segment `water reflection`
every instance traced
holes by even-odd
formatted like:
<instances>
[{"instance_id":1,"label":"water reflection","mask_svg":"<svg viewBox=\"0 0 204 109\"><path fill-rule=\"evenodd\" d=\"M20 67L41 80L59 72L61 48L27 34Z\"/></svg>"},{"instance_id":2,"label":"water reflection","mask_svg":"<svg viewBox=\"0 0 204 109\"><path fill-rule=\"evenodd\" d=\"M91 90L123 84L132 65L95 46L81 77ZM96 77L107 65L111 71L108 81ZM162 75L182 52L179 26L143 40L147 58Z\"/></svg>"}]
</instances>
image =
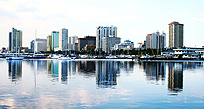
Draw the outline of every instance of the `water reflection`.
<instances>
[{"instance_id":1,"label":"water reflection","mask_svg":"<svg viewBox=\"0 0 204 109\"><path fill-rule=\"evenodd\" d=\"M72 78L76 77L76 74L83 76L85 78L89 78L96 77L96 83L99 88L110 88L116 85L117 85L116 78L120 73L120 70L124 69L127 73L131 71L133 72L134 64L134 62L130 62L124 61L125 62L115 61L64 61L52 60L48 60L45 65L47 66L42 68L47 68L47 72L50 77L54 79L51 81L58 81L62 83L63 84L67 84L68 79L72 79Z\"/></svg>"},{"instance_id":2,"label":"water reflection","mask_svg":"<svg viewBox=\"0 0 204 109\"><path fill-rule=\"evenodd\" d=\"M46 71L47 69L47 62L44 60L29 60L27 61L28 60L24 61L29 64L30 64L31 68L37 70L38 71ZM34 64L35 64L35 65L34 66ZM40 73L41 72L39 72L39 73Z\"/></svg>"},{"instance_id":3,"label":"water reflection","mask_svg":"<svg viewBox=\"0 0 204 109\"><path fill-rule=\"evenodd\" d=\"M175 93L182 91L183 89L183 63L168 63L169 68L168 69L169 72L168 77L168 90L172 92L177 92Z\"/></svg>"},{"instance_id":4,"label":"water reflection","mask_svg":"<svg viewBox=\"0 0 204 109\"><path fill-rule=\"evenodd\" d=\"M158 85L164 85L165 78L166 72L166 64L164 63L159 62L155 63L140 63L141 66L143 66L144 71L146 75L147 80L150 81L151 81L151 83ZM161 83L158 82L161 81Z\"/></svg>"},{"instance_id":5,"label":"water reflection","mask_svg":"<svg viewBox=\"0 0 204 109\"><path fill-rule=\"evenodd\" d=\"M17 82L21 80L22 76L22 61L8 61L8 70L9 80L10 78L12 82Z\"/></svg>"},{"instance_id":6,"label":"water reflection","mask_svg":"<svg viewBox=\"0 0 204 109\"><path fill-rule=\"evenodd\" d=\"M121 73L119 71L118 65L119 63L112 61L96 61L96 84L97 84L99 88L107 88L112 87L116 85L117 85L117 74Z\"/></svg>"},{"instance_id":7,"label":"water reflection","mask_svg":"<svg viewBox=\"0 0 204 109\"><path fill-rule=\"evenodd\" d=\"M79 73L87 77L90 77L95 76L95 61L77 61L78 71Z\"/></svg>"},{"instance_id":8,"label":"water reflection","mask_svg":"<svg viewBox=\"0 0 204 109\"><path fill-rule=\"evenodd\" d=\"M203 62L184 62L183 64L183 68L184 70L191 69L197 69L203 67Z\"/></svg>"},{"instance_id":9,"label":"water reflection","mask_svg":"<svg viewBox=\"0 0 204 109\"><path fill-rule=\"evenodd\" d=\"M134 61L123 61L122 64L124 66L117 66L117 69L120 70L120 68L123 68L126 72L127 73L133 72L134 64L135 64ZM119 62L118 62L119 64L121 63Z\"/></svg>"},{"instance_id":10,"label":"water reflection","mask_svg":"<svg viewBox=\"0 0 204 109\"><path fill-rule=\"evenodd\" d=\"M110 107L117 108L143 108L148 107L154 104L155 108L168 107L173 104L177 106L181 105L183 106L186 101L190 105L195 102L202 101L203 99L203 84L198 84L204 81L202 80L203 71L203 64L201 63L188 62L178 63L164 63L160 62L154 63L140 63L128 61L116 61L118 60L111 61L107 60L103 61L97 60L93 61L85 60L66 61L52 60L31 60L27 61L7 61L7 63L2 65L6 66L1 76L0 82L1 84L1 105L9 106L12 108L19 108L21 107L30 108L34 107L41 108L45 107L50 108L65 108L69 107L82 108L106 108ZM36 73L36 77L34 77L37 81L38 87L33 88L32 82L33 76L33 68ZM11 81L22 81L17 87L13 87L14 84L9 83ZM182 96L170 97L167 95L176 95L179 93ZM146 82L150 82L158 86L146 84ZM195 76L192 82L191 76ZM185 92L181 93L185 87ZM183 100L183 95L185 95L185 100ZM101 88L109 88L105 90ZM8 79L9 74L9 81L6 83ZM184 76L185 78L185 85L184 82ZM195 75L192 73L198 73ZM114 90L110 89L114 87ZM139 106L134 104L139 104Z\"/></svg>"},{"instance_id":11,"label":"water reflection","mask_svg":"<svg viewBox=\"0 0 204 109\"><path fill-rule=\"evenodd\" d=\"M63 84L67 84L68 69L68 63L65 61L60 61L55 60L51 61L47 61L47 70L49 77L53 78L52 82L53 80L53 82L58 81L62 83Z\"/></svg>"}]
</instances>

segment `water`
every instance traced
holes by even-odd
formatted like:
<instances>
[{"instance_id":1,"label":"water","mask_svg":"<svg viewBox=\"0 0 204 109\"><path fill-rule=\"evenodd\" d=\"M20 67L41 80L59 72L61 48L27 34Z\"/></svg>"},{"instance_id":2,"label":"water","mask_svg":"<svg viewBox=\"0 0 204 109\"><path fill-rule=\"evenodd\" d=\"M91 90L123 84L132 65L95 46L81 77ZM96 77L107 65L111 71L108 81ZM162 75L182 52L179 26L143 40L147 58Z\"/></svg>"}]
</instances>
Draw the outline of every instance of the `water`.
<instances>
[{"instance_id":1,"label":"water","mask_svg":"<svg viewBox=\"0 0 204 109\"><path fill-rule=\"evenodd\" d=\"M0 108L204 108L204 69L203 62L183 62L175 63L171 62L165 63L166 62L149 63L141 62L141 63L129 60L76 60L72 61L54 60L35 60L13 61L7 61L1 58L0 63Z\"/></svg>"}]
</instances>

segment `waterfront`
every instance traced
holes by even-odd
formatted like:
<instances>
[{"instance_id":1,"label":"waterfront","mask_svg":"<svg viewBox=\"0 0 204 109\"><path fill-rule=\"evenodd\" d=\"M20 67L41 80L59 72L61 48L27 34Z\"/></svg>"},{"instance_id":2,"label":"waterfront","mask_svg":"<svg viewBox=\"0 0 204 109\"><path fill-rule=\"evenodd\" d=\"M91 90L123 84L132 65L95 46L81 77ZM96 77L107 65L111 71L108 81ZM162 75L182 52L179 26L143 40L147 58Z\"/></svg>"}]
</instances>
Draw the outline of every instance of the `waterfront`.
<instances>
[{"instance_id":1,"label":"waterfront","mask_svg":"<svg viewBox=\"0 0 204 109\"><path fill-rule=\"evenodd\" d=\"M203 108L204 106L204 69L203 62L149 62L137 62L130 59L116 60L118 59L110 60L109 59L103 60L53 60L34 60L12 61L7 61L1 58L0 63L1 74L0 72L0 108Z\"/></svg>"}]
</instances>

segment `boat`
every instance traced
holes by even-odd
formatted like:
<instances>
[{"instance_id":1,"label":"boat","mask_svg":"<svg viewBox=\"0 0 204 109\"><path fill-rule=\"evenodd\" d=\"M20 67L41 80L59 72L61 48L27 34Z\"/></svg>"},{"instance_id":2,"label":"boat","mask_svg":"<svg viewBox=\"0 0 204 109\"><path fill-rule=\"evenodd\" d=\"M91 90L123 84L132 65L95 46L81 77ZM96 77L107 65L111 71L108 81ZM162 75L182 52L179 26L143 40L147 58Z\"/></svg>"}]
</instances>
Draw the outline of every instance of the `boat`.
<instances>
[{"instance_id":1,"label":"boat","mask_svg":"<svg viewBox=\"0 0 204 109\"><path fill-rule=\"evenodd\" d=\"M35 59L46 59L47 57L43 54L35 54L30 58Z\"/></svg>"},{"instance_id":2,"label":"boat","mask_svg":"<svg viewBox=\"0 0 204 109\"><path fill-rule=\"evenodd\" d=\"M73 58L69 57L59 57L58 60L71 60Z\"/></svg>"},{"instance_id":3,"label":"boat","mask_svg":"<svg viewBox=\"0 0 204 109\"><path fill-rule=\"evenodd\" d=\"M50 53L49 58L54 59L60 59L58 58L62 57L62 55L52 54L51 55Z\"/></svg>"},{"instance_id":4,"label":"boat","mask_svg":"<svg viewBox=\"0 0 204 109\"><path fill-rule=\"evenodd\" d=\"M23 60L25 58L23 57L7 57L6 60Z\"/></svg>"}]
</instances>

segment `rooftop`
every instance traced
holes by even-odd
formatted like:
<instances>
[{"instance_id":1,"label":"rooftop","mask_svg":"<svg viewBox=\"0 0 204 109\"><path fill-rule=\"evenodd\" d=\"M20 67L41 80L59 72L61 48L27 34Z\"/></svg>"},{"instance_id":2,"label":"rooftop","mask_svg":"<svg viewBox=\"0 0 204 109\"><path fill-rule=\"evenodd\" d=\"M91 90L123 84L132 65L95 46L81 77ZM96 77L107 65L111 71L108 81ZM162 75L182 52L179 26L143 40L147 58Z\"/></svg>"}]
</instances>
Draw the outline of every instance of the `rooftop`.
<instances>
[{"instance_id":1,"label":"rooftop","mask_svg":"<svg viewBox=\"0 0 204 109\"><path fill-rule=\"evenodd\" d=\"M167 25L176 24L183 25L185 24L181 24L178 22L174 21L170 23Z\"/></svg>"}]
</instances>

